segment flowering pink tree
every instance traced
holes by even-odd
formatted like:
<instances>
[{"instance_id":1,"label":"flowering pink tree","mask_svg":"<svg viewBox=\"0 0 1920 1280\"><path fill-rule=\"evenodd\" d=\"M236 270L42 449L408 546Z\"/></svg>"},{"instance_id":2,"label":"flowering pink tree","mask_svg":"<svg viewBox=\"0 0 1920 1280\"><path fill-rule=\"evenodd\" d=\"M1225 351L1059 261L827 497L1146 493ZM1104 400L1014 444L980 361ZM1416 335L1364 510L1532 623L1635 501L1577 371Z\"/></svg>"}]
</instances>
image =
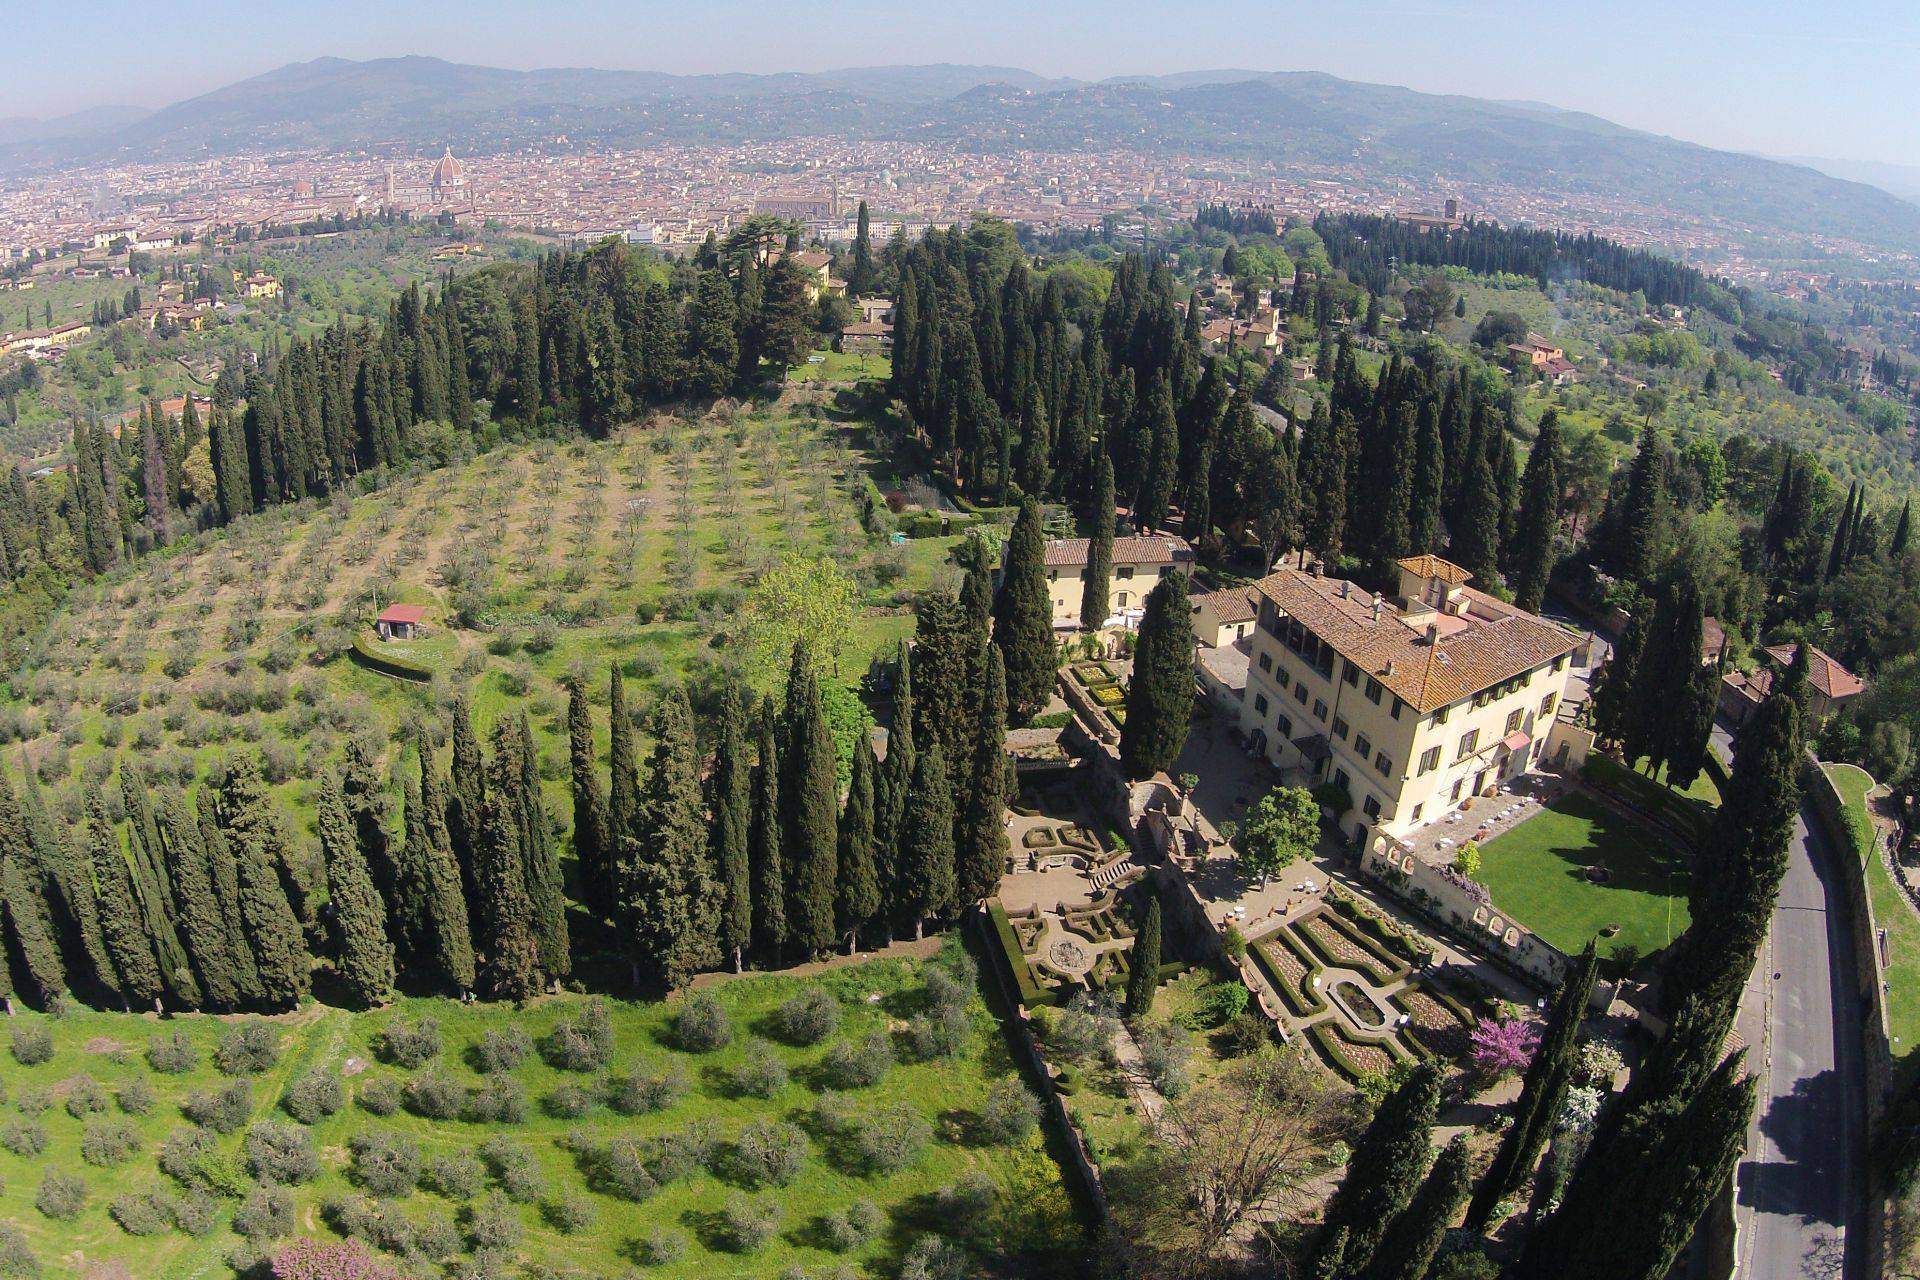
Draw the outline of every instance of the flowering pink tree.
<instances>
[{"instance_id":1,"label":"flowering pink tree","mask_svg":"<svg viewBox=\"0 0 1920 1280\"><path fill-rule=\"evenodd\" d=\"M1517 1019L1503 1021L1481 1016L1470 1034L1472 1065L1483 1078L1491 1080L1524 1070L1530 1063L1539 1041L1539 1034L1532 1024Z\"/></svg>"},{"instance_id":2,"label":"flowering pink tree","mask_svg":"<svg viewBox=\"0 0 1920 1280\"><path fill-rule=\"evenodd\" d=\"M376 1257L358 1239L338 1243L324 1243L308 1238L303 1238L282 1248L273 1256L271 1273L275 1280L400 1280L400 1274Z\"/></svg>"}]
</instances>

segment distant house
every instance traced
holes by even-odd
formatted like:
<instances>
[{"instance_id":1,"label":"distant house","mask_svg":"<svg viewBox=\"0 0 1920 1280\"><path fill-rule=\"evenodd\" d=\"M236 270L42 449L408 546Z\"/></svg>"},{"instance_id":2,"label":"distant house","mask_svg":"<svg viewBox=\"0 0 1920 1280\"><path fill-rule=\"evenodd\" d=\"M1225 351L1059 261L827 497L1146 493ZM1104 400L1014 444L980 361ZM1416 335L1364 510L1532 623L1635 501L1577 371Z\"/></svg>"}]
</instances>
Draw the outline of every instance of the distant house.
<instances>
[{"instance_id":1,"label":"distant house","mask_svg":"<svg viewBox=\"0 0 1920 1280\"><path fill-rule=\"evenodd\" d=\"M261 272L255 272L243 281L245 297L259 299L279 297L282 291L282 285L275 277Z\"/></svg>"},{"instance_id":2,"label":"distant house","mask_svg":"<svg viewBox=\"0 0 1920 1280\"><path fill-rule=\"evenodd\" d=\"M1196 643L1202 647L1215 648L1230 645L1246 636L1252 630L1257 613L1253 589L1245 587L1223 589L1191 597L1194 615L1193 626Z\"/></svg>"},{"instance_id":3,"label":"distant house","mask_svg":"<svg viewBox=\"0 0 1920 1280\"><path fill-rule=\"evenodd\" d=\"M890 322L858 321L846 325L841 332L840 343L841 351L848 354L871 354L890 355L893 343L893 334Z\"/></svg>"},{"instance_id":4,"label":"distant house","mask_svg":"<svg viewBox=\"0 0 1920 1280\"><path fill-rule=\"evenodd\" d=\"M1737 724L1741 724L1757 710L1771 692L1774 680L1793 662L1798 646L1792 643L1765 647L1757 652L1764 664L1751 673L1729 671L1722 678L1719 702L1722 713ZM1817 646L1809 651L1807 710L1816 721L1844 707L1866 691L1866 683Z\"/></svg>"},{"instance_id":5,"label":"distant house","mask_svg":"<svg viewBox=\"0 0 1920 1280\"><path fill-rule=\"evenodd\" d=\"M1556 386L1564 386L1579 381L1578 369L1565 357L1563 348L1536 334L1529 333L1524 340L1507 346L1509 362L1517 368L1530 368L1547 378Z\"/></svg>"},{"instance_id":6,"label":"distant house","mask_svg":"<svg viewBox=\"0 0 1920 1280\"><path fill-rule=\"evenodd\" d=\"M426 613L425 606L413 604L394 604L385 609L375 621L376 630L381 640L385 641L414 639L425 633L423 624Z\"/></svg>"},{"instance_id":7,"label":"distant house","mask_svg":"<svg viewBox=\"0 0 1920 1280\"><path fill-rule=\"evenodd\" d=\"M1185 540L1175 535L1115 538L1113 545L1107 625L1133 627L1141 616L1146 595L1166 574L1177 571L1191 574L1195 555ZM1056 629L1079 630L1089 551L1089 539L1050 540L1045 546L1044 563L1052 606L1053 625Z\"/></svg>"}]
</instances>

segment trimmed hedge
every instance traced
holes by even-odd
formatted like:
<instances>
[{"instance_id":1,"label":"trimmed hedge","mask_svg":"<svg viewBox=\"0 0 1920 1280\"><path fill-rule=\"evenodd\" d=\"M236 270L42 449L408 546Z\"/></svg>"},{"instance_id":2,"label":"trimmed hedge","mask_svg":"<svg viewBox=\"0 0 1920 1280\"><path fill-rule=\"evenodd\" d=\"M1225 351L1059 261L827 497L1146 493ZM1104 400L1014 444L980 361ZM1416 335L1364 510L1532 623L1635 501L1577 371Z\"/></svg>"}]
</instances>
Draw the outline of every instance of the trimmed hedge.
<instances>
[{"instance_id":1,"label":"trimmed hedge","mask_svg":"<svg viewBox=\"0 0 1920 1280\"><path fill-rule=\"evenodd\" d=\"M1703 804L1688 798L1604 755L1596 754L1590 756L1583 770L1586 780L1600 789L1614 793L1627 803L1674 828L1696 844L1704 838L1710 822L1709 811Z\"/></svg>"},{"instance_id":2,"label":"trimmed hedge","mask_svg":"<svg viewBox=\"0 0 1920 1280\"><path fill-rule=\"evenodd\" d=\"M1323 968L1316 959L1303 955L1290 942L1284 929L1248 948L1257 964L1293 1015L1305 1018L1328 1008L1325 996L1309 984L1312 978ZM1297 989L1278 970L1267 953L1267 948L1273 945L1287 946L1289 951L1308 966L1303 978L1309 985Z\"/></svg>"},{"instance_id":3,"label":"trimmed hedge","mask_svg":"<svg viewBox=\"0 0 1920 1280\"><path fill-rule=\"evenodd\" d=\"M1346 1050L1349 1046L1360 1047L1344 1034L1344 1027L1333 1019L1326 1019L1312 1025L1307 1031L1316 1048L1335 1070L1352 1082L1367 1074L1367 1069L1360 1067L1347 1056ZM1396 1047L1391 1040L1366 1042L1368 1047L1376 1046L1397 1062L1406 1056L1404 1050L1396 1052Z\"/></svg>"},{"instance_id":4,"label":"trimmed hedge","mask_svg":"<svg viewBox=\"0 0 1920 1280\"><path fill-rule=\"evenodd\" d=\"M1400 979L1410 971L1410 966L1384 954L1379 945L1346 922L1336 911L1323 910L1298 922L1303 926L1313 920L1321 920L1362 952L1365 960L1358 962L1349 961L1330 953L1313 933L1303 927L1297 931L1301 939L1328 968L1347 968L1362 972L1377 984L1383 985Z\"/></svg>"},{"instance_id":5,"label":"trimmed hedge","mask_svg":"<svg viewBox=\"0 0 1920 1280\"><path fill-rule=\"evenodd\" d=\"M989 900L988 911L995 937L1015 982L1021 1002L1030 1009L1058 1004L1060 999L1057 994L1043 987L1034 979L1016 935L1001 903L996 900Z\"/></svg>"},{"instance_id":6,"label":"trimmed hedge","mask_svg":"<svg viewBox=\"0 0 1920 1280\"><path fill-rule=\"evenodd\" d=\"M1475 1022L1474 1016L1459 1000L1432 983L1422 982L1388 996L1388 1004L1406 1014L1412 1014L1404 999L1408 990L1415 990L1440 1004L1461 1021L1462 1029L1471 1029ZM1401 1031L1402 1039L1422 1056L1431 1059L1439 1059L1441 1055L1423 1039L1427 1030L1410 1021Z\"/></svg>"},{"instance_id":7,"label":"trimmed hedge","mask_svg":"<svg viewBox=\"0 0 1920 1280\"><path fill-rule=\"evenodd\" d=\"M397 654L381 652L364 634L356 638L350 654L356 664L384 675L415 682L429 682L438 673L434 667Z\"/></svg>"}]
</instances>

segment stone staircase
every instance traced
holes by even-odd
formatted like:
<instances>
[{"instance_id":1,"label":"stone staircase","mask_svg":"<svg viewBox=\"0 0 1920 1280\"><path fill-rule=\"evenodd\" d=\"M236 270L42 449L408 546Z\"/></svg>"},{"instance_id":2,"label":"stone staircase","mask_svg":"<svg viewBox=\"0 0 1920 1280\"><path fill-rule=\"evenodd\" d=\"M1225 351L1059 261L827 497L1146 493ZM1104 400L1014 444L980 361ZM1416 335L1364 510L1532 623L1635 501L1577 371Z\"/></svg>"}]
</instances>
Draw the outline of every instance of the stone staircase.
<instances>
[{"instance_id":1,"label":"stone staircase","mask_svg":"<svg viewBox=\"0 0 1920 1280\"><path fill-rule=\"evenodd\" d=\"M1131 854L1126 854L1094 870L1091 875L1090 879L1095 891L1103 891L1139 869L1133 861Z\"/></svg>"}]
</instances>

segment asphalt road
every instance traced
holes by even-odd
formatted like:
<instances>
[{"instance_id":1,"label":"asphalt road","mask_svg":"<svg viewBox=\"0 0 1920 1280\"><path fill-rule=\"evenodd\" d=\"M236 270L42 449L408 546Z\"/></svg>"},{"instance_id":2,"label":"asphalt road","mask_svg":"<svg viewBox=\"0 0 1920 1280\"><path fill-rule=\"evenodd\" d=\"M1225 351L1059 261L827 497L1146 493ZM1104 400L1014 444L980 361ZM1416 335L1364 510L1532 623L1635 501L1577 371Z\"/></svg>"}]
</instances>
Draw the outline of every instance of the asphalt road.
<instances>
[{"instance_id":1,"label":"asphalt road","mask_svg":"<svg viewBox=\"0 0 1920 1280\"><path fill-rule=\"evenodd\" d=\"M1803 805L1766 948L1748 988L1737 1028L1749 1045L1748 1066L1761 1080L1760 1100L1746 1155L1736 1172L1737 1276L1741 1280L1785 1280L1802 1277L1865 1280L1864 1261L1849 1243L1865 1240L1865 1103L1861 1011L1849 978L1844 895L1832 876L1832 849ZM1725 733L1715 729L1716 746L1724 746Z\"/></svg>"}]
</instances>

